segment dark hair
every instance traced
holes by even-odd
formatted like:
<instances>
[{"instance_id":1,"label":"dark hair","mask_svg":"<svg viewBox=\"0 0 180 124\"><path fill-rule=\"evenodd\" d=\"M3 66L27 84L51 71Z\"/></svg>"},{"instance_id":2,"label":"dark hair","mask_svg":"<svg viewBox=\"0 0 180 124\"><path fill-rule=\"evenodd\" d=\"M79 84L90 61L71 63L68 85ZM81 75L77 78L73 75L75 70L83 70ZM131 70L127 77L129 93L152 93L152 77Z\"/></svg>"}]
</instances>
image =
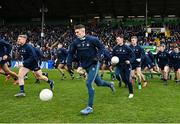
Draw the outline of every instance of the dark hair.
<instances>
[{"instance_id":1,"label":"dark hair","mask_svg":"<svg viewBox=\"0 0 180 124\"><path fill-rule=\"evenodd\" d=\"M81 24L76 25L74 26L74 30L78 29L85 28L85 26Z\"/></svg>"},{"instance_id":2,"label":"dark hair","mask_svg":"<svg viewBox=\"0 0 180 124\"><path fill-rule=\"evenodd\" d=\"M122 34L117 34L116 37L117 39L117 37L124 38L124 35Z\"/></svg>"},{"instance_id":3,"label":"dark hair","mask_svg":"<svg viewBox=\"0 0 180 124\"><path fill-rule=\"evenodd\" d=\"M21 37L27 39L28 38L27 35L23 34L21 34L17 37Z\"/></svg>"},{"instance_id":4,"label":"dark hair","mask_svg":"<svg viewBox=\"0 0 180 124\"><path fill-rule=\"evenodd\" d=\"M131 39L138 39L137 36L132 36Z\"/></svg>"}]
</instances>

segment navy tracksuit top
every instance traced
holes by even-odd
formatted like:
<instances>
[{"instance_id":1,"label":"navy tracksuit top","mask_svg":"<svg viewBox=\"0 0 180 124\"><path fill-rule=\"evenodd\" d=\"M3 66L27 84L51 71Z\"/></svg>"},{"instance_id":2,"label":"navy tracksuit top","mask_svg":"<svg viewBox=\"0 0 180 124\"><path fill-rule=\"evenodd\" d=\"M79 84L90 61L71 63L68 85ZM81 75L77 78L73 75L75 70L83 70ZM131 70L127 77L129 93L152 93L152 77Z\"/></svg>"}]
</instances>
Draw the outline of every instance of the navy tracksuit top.
<instances>
[{"instance_id":1,"label":"navy tracksuit top","mask_svg":"<svg viewBox=\"0 0 180 124\"><path fill-rule=\"evenodd\" d=\"M23 44L25 45L19 47L19 50L18 50L21 56L23 56L23 65L30 65L35 62L38 62L38 57L35 50L33 46L27 43Z\"/></svg>"},{"instance_id":2,"label":"navy tracksuit top","mask_svg":"<svg viewBox=\"0 0 180 124\"><path fill-rule=\"evenodd\" d=\"M77 58L81 64L82 67L86 69L87 68L94 64L97 64L98 58L100 58L103 53L105 48L104 46L97 37L92 36L88 35L87 34L83 40L81 40L78 38L76 38L70 46L68 51L67 64L68 65L72 65L73 57L74 54L78 55L77 56Z\"/></svg>"},{"instance_id":3,"label":"navy tracksuit top","mask_svg":"<svg viewBox=\"0 0 180 124\"><path fill-rule=\"evenodd\" d=\"M129 63L133 63L135 59L135 55L131 48L124 44L122 46L118 45L116 45L113 49L112 55L115 56L117 56L119 58L119 62L118 65L122 66L126 64L125 61L128 60L131 62Z\"/></svg>"}]
</instances>

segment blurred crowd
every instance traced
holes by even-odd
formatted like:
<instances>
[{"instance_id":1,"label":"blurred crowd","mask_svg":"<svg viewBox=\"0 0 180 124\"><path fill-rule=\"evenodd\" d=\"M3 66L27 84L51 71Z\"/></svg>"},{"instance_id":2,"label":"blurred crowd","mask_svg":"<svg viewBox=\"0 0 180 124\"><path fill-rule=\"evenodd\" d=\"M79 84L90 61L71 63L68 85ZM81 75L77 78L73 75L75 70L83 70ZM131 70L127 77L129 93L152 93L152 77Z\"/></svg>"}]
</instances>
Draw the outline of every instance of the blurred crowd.
<instances>
[{"instance_id":1,"label":"blurred crowd","mask_svg":"<svg viewBox=\"0 0 180 124\"><path fill-rule=\"evenodd\" d=\"M72 42L75 37L74 33L73 26L52 25L48 25L44 27L44 37L41 37L41 26L34 25L24 26L10 25L6 25L4 26L0 26L0 38L2 38L8 40L13 46L13 54L12 52L13 59L16 59L15 54L18 46L16 45L16 41L19 34L27 34L29 43L35 46L35 47L39 47L43 52L45 60L54 59L57 47L56 47L58 42L63 43L64 47L68 48L69 44ZM146 32L144 25L132 26L124 26L120 25L116 26L112 26L108 24L104 25L93 25L89 24L87 25L86 26L87 30L87 34L93 35L98 37L103 43L105 46L109 47L113 47L115 44L115 38L116 34L123 33L125 37L125 42L129 43L130 37L136 35L138 38L140 46L141 45L153 45L158 46L162 43L163 43L170 47L174 44L180 44L180 25L174 24L165 24L166 29L166 33L154 32L148 33L147 37Z\"/></svg>"}]
</instances>

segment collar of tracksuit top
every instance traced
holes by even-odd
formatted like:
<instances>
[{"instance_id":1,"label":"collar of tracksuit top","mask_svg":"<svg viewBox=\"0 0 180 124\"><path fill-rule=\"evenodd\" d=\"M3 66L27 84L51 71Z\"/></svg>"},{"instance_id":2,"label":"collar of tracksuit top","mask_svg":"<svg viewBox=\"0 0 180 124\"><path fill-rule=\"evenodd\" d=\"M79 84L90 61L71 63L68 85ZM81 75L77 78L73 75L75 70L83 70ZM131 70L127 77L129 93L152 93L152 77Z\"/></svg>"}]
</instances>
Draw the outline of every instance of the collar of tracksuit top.
<instances>
[{"instance_id":1,"label":"collar of tracksuit top","mask_svg":"<svg viewBox=\"0 0 180 124\"><path fill-rule=\"evenodd\" d=\"M29 59L38 61L38 57L33 46L27 43L23 44L22 47L21 45L19 49L21 54L23 57L23 59L24 61L29 60ZM31 53L29 53L30 51ZM31 54L31 56L29 55Z\"/></svg>"},{"instance_id":2,"label":"collar of tracksuit top","mask_svg":"<svg viewBox=\"0 0 180 124\"><path fill-rule=\"evenodd\" d=\"M94 57L91 56L92 58L91 59L89 57L86 56L85 58L85 60L83 60L82 64L83 68L85 68L86 69L89 68L91 66L98 63L97 62L98 60L96 59L97 58L95 55ZM85 35L84 37L80 38L77 39L80 40L81 42L84 42L84 41L89 40L89 35ZM88 53L84 53L84 55ZM82 56L80 58L82 57ZM94 57L95 57L95 58ZM87 61L88 60L88 61Z\"/></svg>"},{"instance_id":3,"label":"collar of tracksuit top","mask_svg":"<svg viewBox=\"0 0 180 124\"><path fill-rule=\"evenodd\" d=\"M84 41L86 38L86 36L83 37L78 39L81 41Z\"/></svg>"}]
</instances>

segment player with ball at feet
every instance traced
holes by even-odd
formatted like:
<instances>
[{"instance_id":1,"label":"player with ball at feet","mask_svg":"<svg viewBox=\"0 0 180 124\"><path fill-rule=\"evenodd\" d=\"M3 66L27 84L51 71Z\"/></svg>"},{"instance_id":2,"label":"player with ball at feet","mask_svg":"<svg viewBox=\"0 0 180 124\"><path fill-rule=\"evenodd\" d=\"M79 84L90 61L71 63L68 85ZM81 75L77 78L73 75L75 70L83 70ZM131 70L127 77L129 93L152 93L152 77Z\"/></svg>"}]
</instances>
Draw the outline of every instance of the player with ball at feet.
<instances>
[{"instance_id":1,"label":"player with ball at feet","mask_svg":"<svg viewBox=\"0 0 180 124\"><path fill-rule=\"evenodd\" d=\"M129 92L129 98L133 98L134 94L133 96L133 90L132 83L130 79L131 75L130 76L131 72L131 64L135 59L135 55L133 51L132 52L131 48L124 44L124 38L123 34L121 34L116 36L116 41L117 45L113 48L113 53L112 51L113 58L111 60L113 66L116 66L115 73L116 77L119 82L121 81L120 76L121 76L123 82L128 86ZM118 60L116 57L120 58L119 59L119 63Z\"/></svg>"},{"instance_id":2,"label":"player with ball at feet","mask_svg":"<svg viewBox=\"0 0 180 124\"><path fill-rule=\"evenodd\" d=\"M18 77L20 92L16 94L15 93L15 97L22 97L26 96L24 88L24 76L31 70L32 72L33 70L35 74L38 79L46 81L50 86L50 89L53 90L54 88L54 81L48 79L46 76L42 75L42 72L38 64L38 57L33 46L27 43L27 35L26 35L22 34L24 35L19 35L17 40L17 44L20 45L19 50L18 50L21 56L23 56L23 63L24 64L20 65L19 74L18 72Z\"/></svg>"},{"instance_id":3,"label":"player with ball at feet","mask_svg":"<svg viewBox=\"0 0 180 124\"><path fill-rule=\"evenodd\" d=\"M112 83L107 82L101 79L99 75L98 74L100 64L99 61L102 60L104 52L105 47L104 46L97 37L92 36L88 35L85 34L85 26L83 25L77 25L74 27L75 33L75 34L77 37L70 46L69 49L69 51L67 59L67 65L69 70L72 70L72 63L74 54L77 54L77 60L79 60L79 62L82 68L86 70L87 74L86 86L87 86L89 98L88 101L88 106L84 109L80 111L81 114L86 115L87 115L93 112L94 94L93 82L95 82L97 86L101 86L108 87L114 92L115 91L114 84Z\"/></svg>"}]
</instances>

